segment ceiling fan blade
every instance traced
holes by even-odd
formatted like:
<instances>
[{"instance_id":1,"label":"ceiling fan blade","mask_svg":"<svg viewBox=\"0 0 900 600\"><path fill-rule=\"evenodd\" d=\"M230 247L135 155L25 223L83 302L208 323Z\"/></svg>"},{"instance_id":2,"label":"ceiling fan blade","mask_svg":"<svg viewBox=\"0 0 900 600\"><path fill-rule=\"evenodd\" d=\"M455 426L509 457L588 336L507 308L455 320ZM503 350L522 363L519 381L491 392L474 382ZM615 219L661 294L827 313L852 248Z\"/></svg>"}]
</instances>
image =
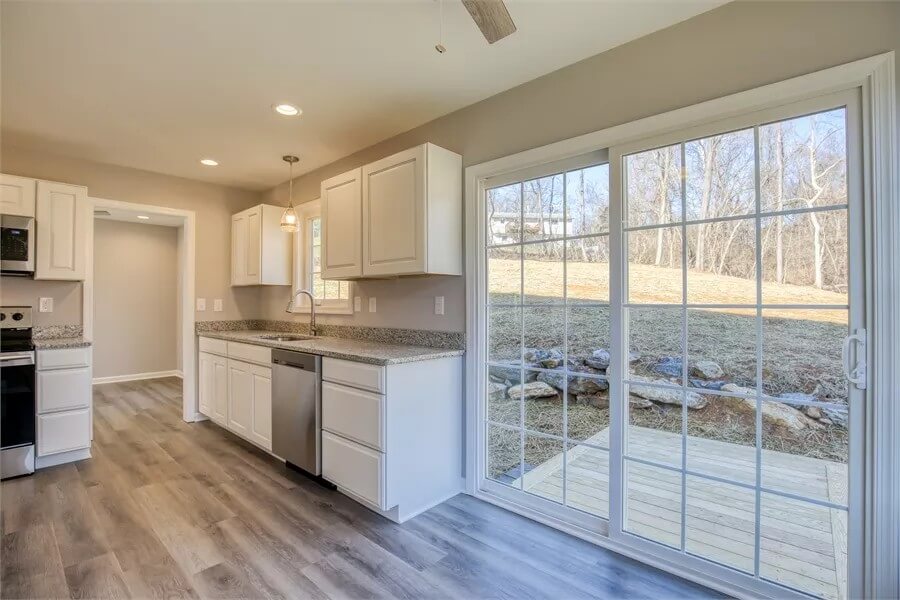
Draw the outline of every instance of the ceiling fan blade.
<instances>
[{"instance_id":1,"label":"ceiling fan blade","mask_svg":"<svg viewBox=\"0 0 900 600\"><path fill-rule=\"evenodd\" d=\"M462 2L490 45L491 44L515 32L516 27L503 1L499 0L462 0Z\"/></svg>"}]
</instances>

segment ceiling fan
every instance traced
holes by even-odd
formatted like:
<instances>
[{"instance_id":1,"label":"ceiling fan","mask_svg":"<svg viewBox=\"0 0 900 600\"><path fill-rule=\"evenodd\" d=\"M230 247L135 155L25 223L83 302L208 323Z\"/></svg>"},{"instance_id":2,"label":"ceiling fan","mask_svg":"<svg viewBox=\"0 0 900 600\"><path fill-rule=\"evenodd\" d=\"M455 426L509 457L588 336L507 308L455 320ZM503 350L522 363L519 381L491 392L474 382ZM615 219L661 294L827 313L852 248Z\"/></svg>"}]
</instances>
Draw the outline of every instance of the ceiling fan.
<instances>
[{"instance_id":1,"label":"ceiling fan","mask_svg":"<svg viewBox=\"0 0 900 600\"><path fill-rule=\"evenodd\" d=\"M461 0L467 10L489 44L493 43L515 32L516 28L507 8L502 0Z\"/></svg>"}]
</instances>

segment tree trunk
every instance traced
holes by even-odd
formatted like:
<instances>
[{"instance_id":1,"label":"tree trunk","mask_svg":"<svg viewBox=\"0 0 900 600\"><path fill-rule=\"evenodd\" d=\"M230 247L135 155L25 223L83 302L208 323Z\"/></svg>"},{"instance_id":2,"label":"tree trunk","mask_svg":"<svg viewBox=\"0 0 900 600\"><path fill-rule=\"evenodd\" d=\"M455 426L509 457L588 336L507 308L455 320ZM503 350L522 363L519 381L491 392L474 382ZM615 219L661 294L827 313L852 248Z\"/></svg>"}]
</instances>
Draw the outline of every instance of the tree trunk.
<instances>
[{"instance_id":1,"label":"tree trunk","mask_svg":"<svg viewBox=\"0 0 900 600\"><path fill-rule=\"evenodd\" d=\"M778 123L776 129L776 146L775 150L776 158L776 205L775 210L778 212L782 211L784 206L784 145L782 124ZM783 236L783 216L776 216L775 229L775 236L776 282L780 284L784 282Z\"/></svg>"},{"instance_id":2,"label":"tree trunk","mask_svg":"<svg viewBox=\"0 0 900 600\"><path fill-rule=\"evenodd\" d=\"M814 284L817 289L822 289L824 284L823 279L823 255L821 229L821 224L817 215L814 211L809 213L810 220L813 230L814 271Z\"/></svg>"},{"instance_id":3,"label":"tree trunk","mask_svg":"<svg viewBox=\"0 0 900 600\"><path fill-rule=\"evenodd\" d=\"M712 191L712 172L715 161L717 143L714 138L708 141L709 145L706 151L704 159L704 178L701 198L700 219L704 219L708 218L709 205ZM705 227L702 223L697 225L697 237L695 261L695 268L702 271L705 264Z\"/></svg>"},{"instance_id":4,"label":"tree trunk","mask_svg":"<svg viewBox=\"0 0 900 600\"><path fill-rule=\"evenodd\" d=\"M668 200L667 195L671 164L671 155L667 148L658 152L663 152L663 159L660 172L660 185L657 209L657 223L664 223L667 212ZM664 232L663 228L658 228L657 232L656 251L654 263L656 266L660 266L662 262L664 239Z\"/></svg>"}]
</instances>

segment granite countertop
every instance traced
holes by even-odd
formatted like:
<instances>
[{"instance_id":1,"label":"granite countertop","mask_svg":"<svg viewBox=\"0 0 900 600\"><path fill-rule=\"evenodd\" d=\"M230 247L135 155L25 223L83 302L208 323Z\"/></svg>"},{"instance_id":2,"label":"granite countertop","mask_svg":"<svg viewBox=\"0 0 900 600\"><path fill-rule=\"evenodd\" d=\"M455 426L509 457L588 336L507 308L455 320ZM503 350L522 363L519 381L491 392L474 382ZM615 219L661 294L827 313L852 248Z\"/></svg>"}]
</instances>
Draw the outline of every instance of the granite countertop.
<instances>
[{"instance_id":1,"label":"granite countertop","mask_svg":"<svg viewBox=\"0 0 900 600\"><path fill-rule=\"evenodd\" d=\"M461 350L402 345L353 339L320 336L301 341L285 342L260 339L263 335L291 335L283 332L259 330L245 330L243 331L208 331L197 334L201 337L212 338L296 351L306 352L327 357L343 359L377 365L388 365L423 361L449 357L461 356L465 353Z\"/></svg>"},{"instance_id":2,"label":"granite countertop","mask_svg":"<svg viewBox=\"0 0 900 600\"><path fill-rule=\"evenodd\" d=\"M37 339L33 339L33 343L36 350L64 349L71 348L79 348L91 346L91 342L86 340L82 336L76 337L45 338Z\"/></svg>"}]
</instances>

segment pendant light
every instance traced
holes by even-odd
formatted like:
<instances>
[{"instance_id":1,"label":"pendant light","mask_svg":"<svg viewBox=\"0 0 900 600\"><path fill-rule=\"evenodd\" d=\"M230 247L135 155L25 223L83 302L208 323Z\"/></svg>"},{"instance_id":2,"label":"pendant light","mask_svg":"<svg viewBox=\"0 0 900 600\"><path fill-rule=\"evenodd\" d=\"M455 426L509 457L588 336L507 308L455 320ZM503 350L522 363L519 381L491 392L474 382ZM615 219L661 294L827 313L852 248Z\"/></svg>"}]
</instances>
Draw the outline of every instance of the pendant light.
<instances>
[{"instance_id":1,"label":"pendant light","mask_svg":"<svg viewBox=\"0 0 900 600\"><path fill-rule=\"evenodd\" d=\"M293 164L299 161L298 156L286 155L282 157L284 161L289 163L289 172L290 176L289 183L289 205L282 214L280 222L280 230L287 232L296 232L299 230L298 217L293 206L293 177L292 172Z\"/></svg>"}]
</instances>

